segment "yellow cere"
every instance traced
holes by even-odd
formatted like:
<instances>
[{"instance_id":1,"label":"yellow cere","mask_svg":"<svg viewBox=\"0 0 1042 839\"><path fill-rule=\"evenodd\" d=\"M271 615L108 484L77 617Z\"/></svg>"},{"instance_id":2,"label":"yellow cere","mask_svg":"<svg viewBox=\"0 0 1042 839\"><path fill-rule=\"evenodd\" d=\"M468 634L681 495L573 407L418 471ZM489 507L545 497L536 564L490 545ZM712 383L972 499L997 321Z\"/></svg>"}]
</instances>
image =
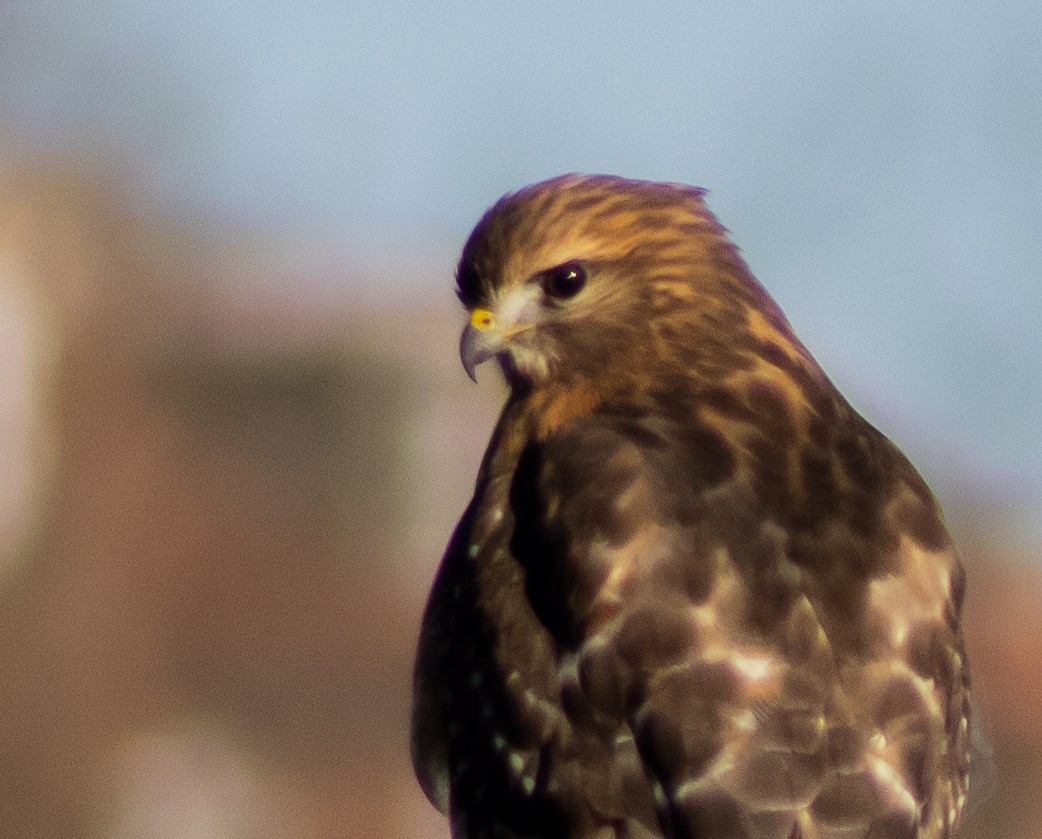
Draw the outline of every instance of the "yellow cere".
<instances>
[{"instance_id":1,"label":"yellow cere","mask_svg":"<svg viewBox=\"0 0 1042 839\"><path fill-rule=\"evenodd\" d=\"M483 308L476 308L471 312L470 323L476 329L482 331L487 331L495 326L495 315L490 311Z\"/></svg>"}]
</instances>

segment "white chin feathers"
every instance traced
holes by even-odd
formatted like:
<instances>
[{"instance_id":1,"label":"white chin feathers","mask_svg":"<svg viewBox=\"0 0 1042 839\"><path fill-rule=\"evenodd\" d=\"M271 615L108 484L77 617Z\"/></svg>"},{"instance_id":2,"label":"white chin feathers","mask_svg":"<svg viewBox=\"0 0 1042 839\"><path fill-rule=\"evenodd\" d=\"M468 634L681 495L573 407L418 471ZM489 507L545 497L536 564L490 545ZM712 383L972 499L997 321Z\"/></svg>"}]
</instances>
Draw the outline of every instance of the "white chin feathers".
<instances>
[{"instance_id":1,"label":"white chin feathers","mask_svg":"<svg viewBox=\"0 0 1042 839\"><path fill-rule=\"evenodd\" d=\"M535 385L542 383L549 377L550 365L547 356L542 352L521 342L516 342L507 349L507 358L503 361L508 376L515 376L525 381Z\"/></svg>"}]
</instances>

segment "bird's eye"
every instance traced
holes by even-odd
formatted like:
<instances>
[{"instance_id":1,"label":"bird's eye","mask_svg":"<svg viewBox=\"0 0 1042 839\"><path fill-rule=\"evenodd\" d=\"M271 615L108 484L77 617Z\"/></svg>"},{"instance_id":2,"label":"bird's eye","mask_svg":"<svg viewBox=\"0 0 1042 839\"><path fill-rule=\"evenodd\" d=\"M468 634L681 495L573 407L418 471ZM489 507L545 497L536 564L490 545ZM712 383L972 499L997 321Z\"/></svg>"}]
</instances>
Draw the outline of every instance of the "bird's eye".
<instances>
[{"instance_id":1,"label":"bird's eye","mask_svg":"<svg viewBox=\"0 0 1042 839\"><path fill-rule=\"evenodd\" d=\"M543 272L541 276L542 285L546 293L550 296L557 299L568 299L575 296L585 286L587 279L586 271L582 264L577 261L569 261Z\"/></svg>"}]
</instances>

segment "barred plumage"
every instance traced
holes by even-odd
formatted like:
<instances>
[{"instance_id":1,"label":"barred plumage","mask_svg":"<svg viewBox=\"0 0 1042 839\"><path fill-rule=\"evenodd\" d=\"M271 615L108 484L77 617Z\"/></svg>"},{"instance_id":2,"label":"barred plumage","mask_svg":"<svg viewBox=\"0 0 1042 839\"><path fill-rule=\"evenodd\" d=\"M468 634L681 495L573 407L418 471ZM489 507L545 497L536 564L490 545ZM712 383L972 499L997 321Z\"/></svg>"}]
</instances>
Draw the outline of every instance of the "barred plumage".
<instances>
[{"instance_id":1,"label":"barred plumage","mask_svg":"<svg viewBox=\"0 0 1042 839\"><path fill-rule=\"evenodd\" d=\"M487 358L499 358L512 389L479 474L474 497L448 546L425 613L416 668L412 750L418 777L431 801L450 816L455 837L698 837L702 839L941 839L952 835L965 801L969 756L969 689L959 621L964 574L931 493L903 454L850 407L807 352L692 187L566 175L507 196L486 213L463 250L457 277L459 296L472 315L460 348L468 372Z\"/></svg>"}]
</instances>

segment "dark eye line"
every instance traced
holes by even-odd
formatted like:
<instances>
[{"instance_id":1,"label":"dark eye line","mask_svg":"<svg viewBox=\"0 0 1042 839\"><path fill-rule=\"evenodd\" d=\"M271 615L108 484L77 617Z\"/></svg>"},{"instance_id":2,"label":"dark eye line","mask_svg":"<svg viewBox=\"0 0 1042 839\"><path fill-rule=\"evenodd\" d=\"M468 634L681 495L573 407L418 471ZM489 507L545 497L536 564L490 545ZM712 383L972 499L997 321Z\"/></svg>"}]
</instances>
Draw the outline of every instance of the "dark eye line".
<instances>
[{"instance_id":1,"label":"dark eye line","mask_svg":"<svg viewBox=\"0 0 1042 839\"><path fill-rule=\"evenodd\" d=\"M461 302L468 307L475 305L481 293L481 284L477 267L469 260L461 259L456 271L456 293Z\"/></svg>"}]
</instances>

